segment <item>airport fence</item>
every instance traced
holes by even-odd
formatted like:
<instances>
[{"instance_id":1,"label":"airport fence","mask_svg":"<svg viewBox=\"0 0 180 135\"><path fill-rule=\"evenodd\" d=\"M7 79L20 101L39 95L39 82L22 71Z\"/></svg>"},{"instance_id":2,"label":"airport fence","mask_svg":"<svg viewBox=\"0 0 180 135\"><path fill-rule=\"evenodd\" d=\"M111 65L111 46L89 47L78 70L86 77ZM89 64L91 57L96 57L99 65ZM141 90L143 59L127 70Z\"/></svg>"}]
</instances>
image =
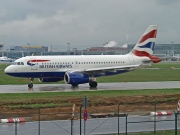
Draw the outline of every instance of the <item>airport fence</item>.
<instances>
[{"instance_id":1,"label":"airport fence","mask_svg":"<svg viewBox=\"0 0 180 135\"><path fill-rule=\"evenodd\" d=\"M11 119L10 123L1 121L0 128L0 135L60 135L98 135L106 134L113 135L122 134L124 135L141 132L152 132L152 134L156 134L160 130L171 130L174 135L180 134L180 115L178 111L166 111L170 113L166 114L158 109L163 107L157 105L159 104L155 102L151 104L153 109L150 111L144 113L136 111L135 114L134 110L140 110L146 107L146 105L142 106L143 105L135 106L133 110L130 110L123 112L123 107L127 107L127 105L118 104L116 110L104 110L103 112L99 112L98 109L93 111L88 111L88 107L78 106L76 111L70 111L66 113L62 113L60 109L58 114L53 112L49 113L46 113L46 109L40 108L37 109L36 113L29 113L27 118L27 114L19 116L18 115L6 114L0 113L1 120L6 117L4 116L14 118L13 120ZM17 117L21 117L25 118L26 122L21 122ZM165 108L162 110L166 110L169 108ZM161 112L159 117L158 112Z\"/></svg>"}]
</instances>

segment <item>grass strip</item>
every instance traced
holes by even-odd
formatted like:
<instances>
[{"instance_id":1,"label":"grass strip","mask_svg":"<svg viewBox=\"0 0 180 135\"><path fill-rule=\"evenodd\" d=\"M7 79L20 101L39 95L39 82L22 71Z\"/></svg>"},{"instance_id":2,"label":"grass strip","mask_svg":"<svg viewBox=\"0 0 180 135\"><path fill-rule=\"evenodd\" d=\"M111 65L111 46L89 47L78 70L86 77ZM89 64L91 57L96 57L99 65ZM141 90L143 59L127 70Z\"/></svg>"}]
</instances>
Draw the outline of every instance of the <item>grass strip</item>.
<instances>
[{"instance_id":1,"label":"grass strip","mask_svg":"<svg viewBox=\"0 0 180 135\"><path fill-rule=\"evenodd\" d=\"M156 131L155 135L175 135L175 131L174 130L171 130L167 131ZM154 135L154 132L142 132L140 133L128 133L128 135ZM179 129L177 133L180 134L180 130ZM119 134L122 135L126 135L124 134Z\"/></svg>"},{"instance_id":2,"label":"grass strip","mask_svg":"<svg viewBox=\"0 0 180 135\"><path fill-rule=\"evenodd\" d=\"M48 103L46 104L29 104L15 105L10 105L9 108L14 109L21 109L19 108L23 109L21 108L28 109L34 108L35 109L40 107L41 108L46 108L46 107L50 108L57 107L57 104L53 103Z\"/></svg>"},{"instance_id":3,"label":"grass strip","mask_svg":"<svg viewBox=\"0 0 180 135\"><path fill-rule=\"evenodd\" d=\"M0 101L1 103L6 102L21 102L29 100L29 101L33 101L37 100L46 99L48 103L48 101L56 99L58 100L62 100L67 99L71 100L71 98L82 98L82 100L84 96L91 97L101 97L109 99L107 98L122 96L138 96L143 95L156 96L161 95L180 94L180 88L177 88L173 89L163 89L151 90L153 89L147 90L107 90L89 91L84 91L66 92L50 92L32 93L9 93L5 94L5 93L0 94ZM164 100L174 100L174 98L167 98Z\"/></svg>"}]
</instances>

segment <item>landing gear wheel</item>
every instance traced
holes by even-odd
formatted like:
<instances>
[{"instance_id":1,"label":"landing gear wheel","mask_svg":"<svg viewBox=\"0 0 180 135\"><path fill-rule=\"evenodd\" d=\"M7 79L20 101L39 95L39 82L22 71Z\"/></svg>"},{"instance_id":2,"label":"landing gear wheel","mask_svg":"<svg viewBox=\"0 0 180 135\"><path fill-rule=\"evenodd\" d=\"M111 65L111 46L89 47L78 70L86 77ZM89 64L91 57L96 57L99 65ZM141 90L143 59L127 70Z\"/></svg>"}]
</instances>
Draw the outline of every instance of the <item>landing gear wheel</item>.
<instances>
[{"instance_id":1,"label":"landing gear wheel","mask_svg":"<svg viewBox=\"0 0 180 135\"><path fill-rule=\"evenodd\" d=\"M90 83L89 81L89 86L92 88L96 88L97 86L97 82L95 81L91 81Z\"/></svg>"},{"instance_id":2,"label":"landing gear wheel","mask_svg":"<svg viewBox=\"0 0 180 135\"><path fill-rule=\"evenodd\" d=\"M34 78L29 78L30 82L28 85L28 88L33 88L33 82Z\"/></svg>"},{"instance_id":3,"label":"landing gear wheel","mask_svg":"<svg viewBox=\"0 0 180 135\"><path fill-rule=\"evenodd\" d=\"M33 84L31 82L29 85L28 83L28 88L33 88Z\"/></svg>"},{"instance_id":4,"label":"landing gear wheel","mask_svg":"<svg viewBox=\"0 0 180 135\"><path fill-rule=\"evenodd\" d=\"M77 84L72 84L71 83L72 87L77 87L79 85Z\"/></svg>"}]
</instances>

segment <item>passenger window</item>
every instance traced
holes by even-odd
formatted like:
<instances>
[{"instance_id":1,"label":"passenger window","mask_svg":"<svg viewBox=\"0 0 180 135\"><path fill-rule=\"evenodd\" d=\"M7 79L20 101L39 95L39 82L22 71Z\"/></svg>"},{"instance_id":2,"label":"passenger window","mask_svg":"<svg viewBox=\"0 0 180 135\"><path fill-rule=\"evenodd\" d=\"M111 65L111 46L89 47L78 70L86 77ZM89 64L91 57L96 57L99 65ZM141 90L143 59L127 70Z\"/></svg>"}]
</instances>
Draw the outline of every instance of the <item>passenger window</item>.
<instances>
[{"instance_id":1,"label":"passenger window","mask_svg":"<svg viewBox=\"0 0 180 135\"><path fill-rule=\"evenodd\" d=\"M21 65L24 65L23 61L22 63L21 61Z\"/></svg>"},{"instance_id":2,"label":"passenger window","mask_svg":"<svg viewBox=\"0 0 180 135\"><path fill-rule=\"evenodd\" d=\"M18 62L17 65L20 65L20 62Z\"/></svg>"}]
</instances>

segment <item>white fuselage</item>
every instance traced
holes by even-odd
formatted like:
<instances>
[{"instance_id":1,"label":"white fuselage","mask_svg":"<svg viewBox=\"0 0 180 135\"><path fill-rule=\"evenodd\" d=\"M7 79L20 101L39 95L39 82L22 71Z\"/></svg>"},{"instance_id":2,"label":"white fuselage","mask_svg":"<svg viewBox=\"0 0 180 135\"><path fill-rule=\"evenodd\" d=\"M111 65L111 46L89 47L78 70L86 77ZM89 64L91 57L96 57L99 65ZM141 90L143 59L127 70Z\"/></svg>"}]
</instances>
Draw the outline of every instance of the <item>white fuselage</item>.
<instances>
[{"instance_id":1,"label":"white fuselage","mask_svg":"<svg viewBox=\"0 0 180 135\"><path fill-rule=\"evenodd\" d=\"M66 56L31 56L23 57L19 59L16 60L15 63L6 68L5 71L7 74L18 77L32 77L36 78L41 77L56 77L55 73L57 73L59 77L63 77L64 73L70 71L84 71L90 69L91 70L98 68L104 70L104 68L109 67L115 67L120 66L137 65L141 65L144 63L141 61L145 59L148 60L150 59L147 57L138 57L134 55L127 54L125 55L86 55Z\"/></svg>"}]
</instances>

